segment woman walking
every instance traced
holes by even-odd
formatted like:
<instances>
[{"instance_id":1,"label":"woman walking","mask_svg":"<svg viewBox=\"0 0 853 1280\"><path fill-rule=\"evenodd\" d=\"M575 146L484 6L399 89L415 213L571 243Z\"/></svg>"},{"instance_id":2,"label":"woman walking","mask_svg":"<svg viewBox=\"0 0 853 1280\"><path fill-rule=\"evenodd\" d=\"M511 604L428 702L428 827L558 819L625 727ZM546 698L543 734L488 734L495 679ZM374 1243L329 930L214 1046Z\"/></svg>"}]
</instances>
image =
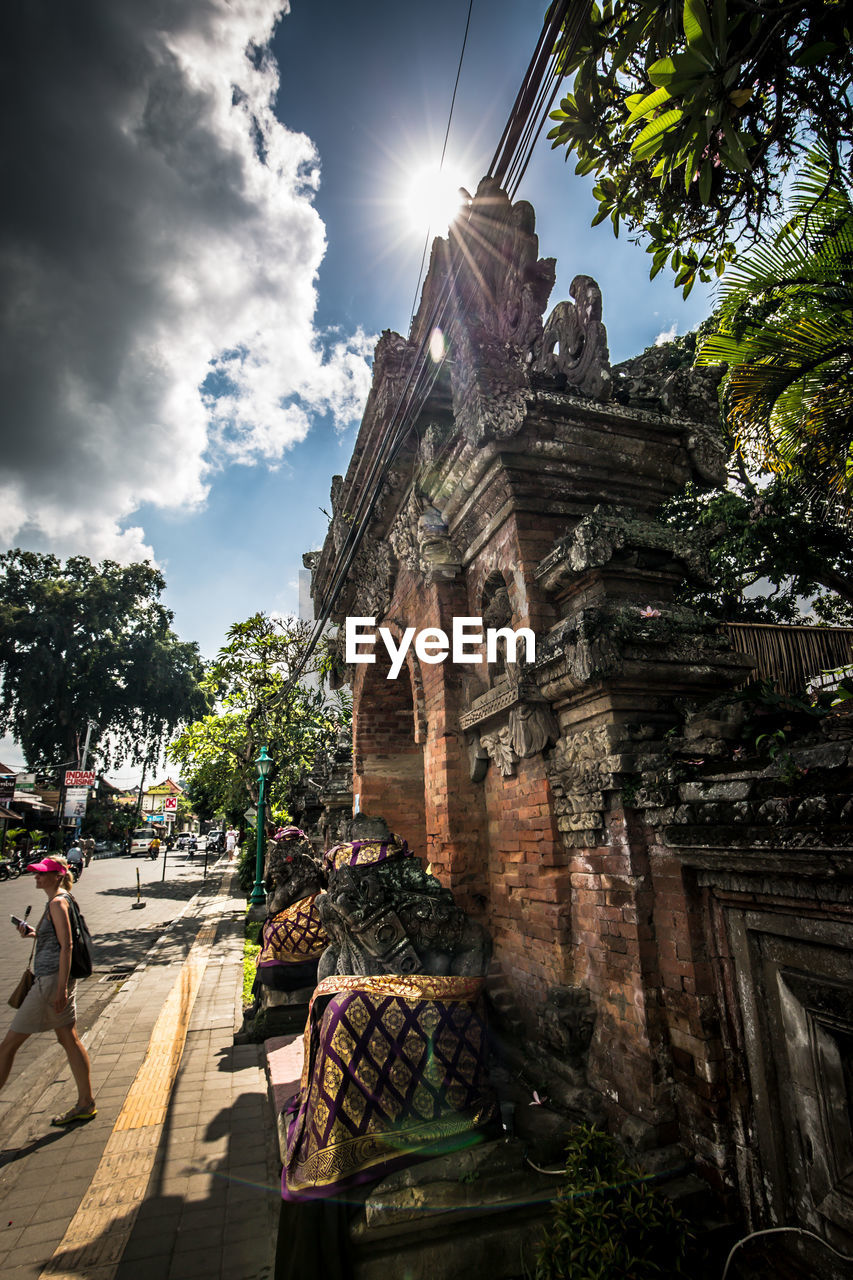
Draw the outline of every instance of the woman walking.
<instances>
[{"instance_id":1,"label":"woman walking","mask_svg":"<svg viewBox=\"0 0 853 1280\"><path fill-rule=\"evenodd\" d=\"M31 1034L52 1029L66 1053L77 1088L77 1102L69 1111L52 1119L51 1123L56 1126L94 1119L97 1113L92 1092L89 1057L76 1032L75 980L70 977L72 937L67 894L72 882L67 861L51 855L26 867L26 871L34 873L37 887L43 889L48 900L44 913L36 929L24 923L17 927L22 937L36 938L32 971L36 980L16 1013L8 1033L0 1045L0 1089L6 1084L17 1051Z\"/></svg>"}]
</instances>

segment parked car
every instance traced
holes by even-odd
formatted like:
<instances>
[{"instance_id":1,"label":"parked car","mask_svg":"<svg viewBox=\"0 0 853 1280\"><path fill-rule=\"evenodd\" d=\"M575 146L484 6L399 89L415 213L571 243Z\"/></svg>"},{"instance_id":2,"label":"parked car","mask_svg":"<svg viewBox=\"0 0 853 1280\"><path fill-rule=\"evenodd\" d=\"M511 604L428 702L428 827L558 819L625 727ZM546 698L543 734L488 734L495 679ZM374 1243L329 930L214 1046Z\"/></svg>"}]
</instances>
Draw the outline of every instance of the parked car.
<instances>
[{"instance_id":1,"label":"parked car","mask_svg":"<svg viewBox=\"0 0 853 1280\"><path fill-rule=\"evenodd\" d=\"M153 840L160 837L158 831L153 825L136 828L132 833L129 852L131 857L149 856L150 852L150 847Z\"/></svg>"},{"instance_id":2,"label":"parked car","mask_svg":"<svg viewBox=\"0 0 853 1280\"><path fill-rule=\"evenodd\" d=\"M223 829L212 829L207 833L206 842L206 848L208 852L223 852L225 845L225 833Z\"/></svg>"}]
</instances>

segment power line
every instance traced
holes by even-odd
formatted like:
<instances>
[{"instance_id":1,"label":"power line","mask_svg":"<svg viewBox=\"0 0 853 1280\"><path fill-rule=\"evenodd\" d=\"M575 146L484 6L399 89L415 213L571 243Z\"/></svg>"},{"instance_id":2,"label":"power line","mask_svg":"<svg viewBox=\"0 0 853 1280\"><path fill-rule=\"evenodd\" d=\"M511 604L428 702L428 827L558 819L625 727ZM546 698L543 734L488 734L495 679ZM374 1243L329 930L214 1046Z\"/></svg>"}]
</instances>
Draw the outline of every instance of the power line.
<instances>
[{"instance_id":1,"label":"power line","mask_svg":"<svg viewBox=\"0 0 853 1280\"><path fill-rule=\"evenodd\" d=\"M467 19L457 69L439 167L439 174L443 173L443 168L456 98L467 41L473 6L473 0L469 0ZM430 236L431 223L426 230L423 250L411 310L411 320L414 319L417 304L417 300L423 273Z\"/></svg>"}]
</instances>

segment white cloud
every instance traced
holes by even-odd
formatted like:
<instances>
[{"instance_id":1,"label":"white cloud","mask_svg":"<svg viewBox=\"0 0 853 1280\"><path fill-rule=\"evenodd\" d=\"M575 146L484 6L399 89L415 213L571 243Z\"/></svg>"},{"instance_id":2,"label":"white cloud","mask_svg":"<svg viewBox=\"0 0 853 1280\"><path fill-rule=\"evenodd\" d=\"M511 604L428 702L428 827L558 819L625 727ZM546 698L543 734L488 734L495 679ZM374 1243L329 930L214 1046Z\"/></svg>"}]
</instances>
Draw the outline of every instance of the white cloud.
<instances>
[{"instance_id":1,"label":"white cloud","mask_svg":"<svg viewBox=\"0 0 853 1280\"><path fill-rule=\"evenodd\" d=\"M229 461L276 463L288 447L305 436L314 413L330 413L339 427L358 416L369 388L369 341L363 333L324 340L314 327L316 273L325 251L325 229L311 202L319 181L319 160L311 140L282 126L272 112L278 68L262 51L287 5L284 0L92 0L83 8L48 0L40 5L9 6L0 20L3 118L18 121L4 173L5 196L0 239L0 373L5 401L0 536L8 545L29 530L62 554L74 551L126 560L150 554L142 529L120 527L143 502L184 508L204 502L210 469Z\"/></svg>"},{"instance_id":2,"label":"white cloud","mask_svg":"<svg viewBox=\"0 0 853 1280\"><path fill-rule=\"evenodd\" d=\"M656 337L654 343L655 346L661 346L673 340L677 335L677 331L678 327L677 322L674 322L669 329L660 332Z\"/></svg>"}]
</instances>

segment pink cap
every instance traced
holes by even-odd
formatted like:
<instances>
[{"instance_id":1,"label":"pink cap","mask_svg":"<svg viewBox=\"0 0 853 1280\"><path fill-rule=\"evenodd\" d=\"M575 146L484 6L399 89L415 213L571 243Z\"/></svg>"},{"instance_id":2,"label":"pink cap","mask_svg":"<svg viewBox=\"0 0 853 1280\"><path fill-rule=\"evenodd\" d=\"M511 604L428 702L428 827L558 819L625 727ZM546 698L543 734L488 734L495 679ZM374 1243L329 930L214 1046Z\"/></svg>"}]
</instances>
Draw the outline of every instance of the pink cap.
<instances>
[{"instance_id":1,"label":"pink cap","mask_svg":"<svg viewBox=\"0 0 853 1280\"><path fill-rule=\"evenodd\" d=\"M26 871L36 873L46 873L55 872L64 873L68 871L67 864L49 856L38 862L30 864L26 867Z\"/></svg>"}]
</instances>

